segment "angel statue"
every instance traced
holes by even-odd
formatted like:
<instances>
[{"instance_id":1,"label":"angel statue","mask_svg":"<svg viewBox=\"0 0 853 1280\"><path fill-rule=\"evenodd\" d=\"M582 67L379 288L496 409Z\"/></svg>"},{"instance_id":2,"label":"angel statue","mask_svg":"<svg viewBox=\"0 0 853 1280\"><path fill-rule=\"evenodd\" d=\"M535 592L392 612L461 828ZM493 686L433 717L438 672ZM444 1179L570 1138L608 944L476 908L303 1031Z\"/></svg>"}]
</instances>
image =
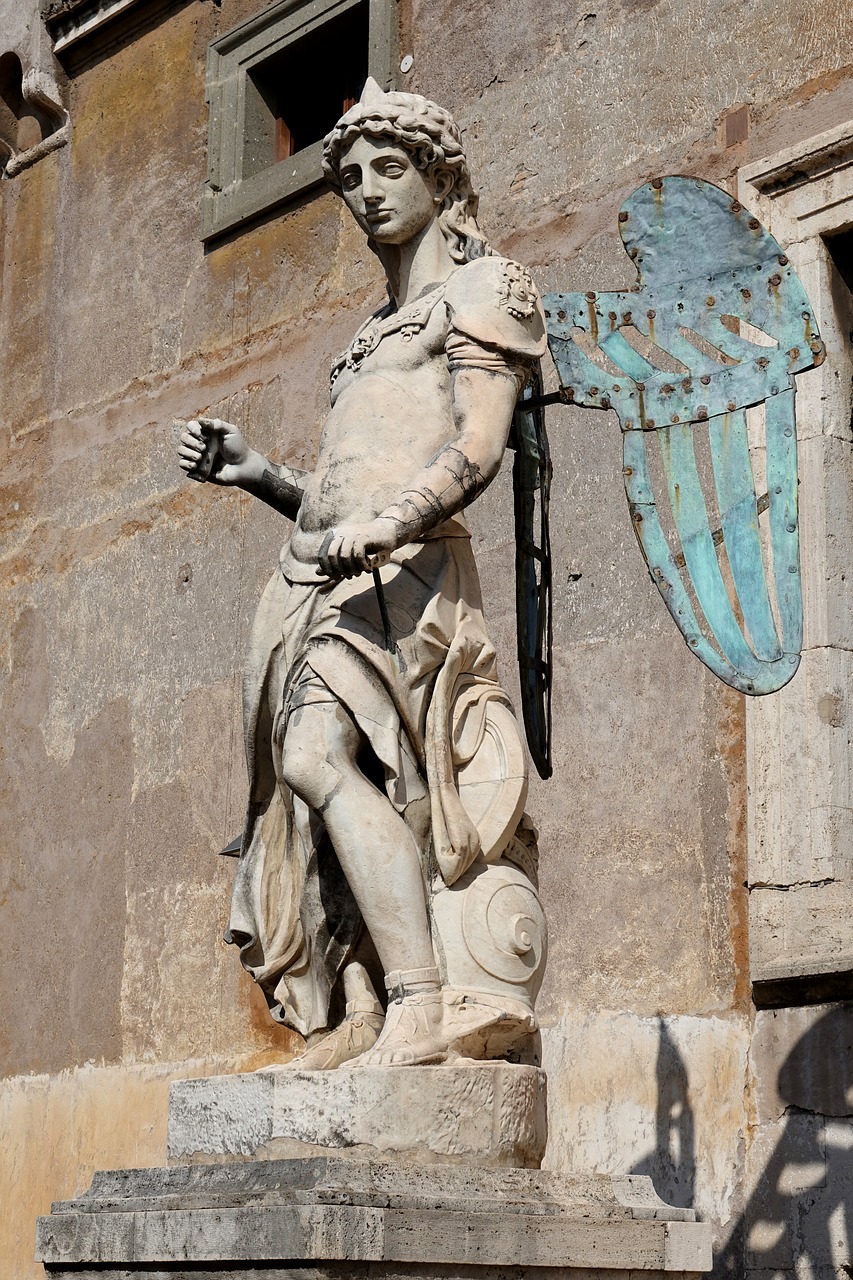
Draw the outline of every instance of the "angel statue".
<instances>
[{"instance_id":1,"label":"angel statue","mask_svg":"<svg viewBox=\"0 0 853 1280\"><path fill-rule=\"evenodd\" d=\"M279 1020L307 1037L301 1068L445 1062L463 1057L529 1060L546 947L545 921L538 898L536 833L525 813L527 762L482 616L479 583L463 513L495 476L508 443L514 448L518 648L523 718L532 758L542 776L550 775L550 567L547 524L550 465L542 410L553 402L615 411L623 434L623 473L631 521L652 580L693 653L719 678L748 695L772 694L794 677L802 644L794 377L825 358L813 310L783 248L732 195L695 177L654 178L626 199L617 221L637 282L619 291L538 295L525 267L493 254L476 221L477 204L457 126L446 111L418 95L382 92L372 80L325 140L323 166L385 269L390 301L361 328L331 371L331 405L313 474L298 473L261 458L233 425L202 417L185 425L179 462L190 477L245 488L296 522L255 620L245 679L244 711L251 791L228 933ZM543 395L538 362L550 345L560 389Z\"/></svg>"},{"instance_id":2,"label":"angel statue","mask_svg":"<svg viewBox=\"0 0 853 1280\"><path fill-rule=\"evenodd\" d=\"M477 222L477 202L457 125L446 111L420 95L383 91L369 79L362 96L324 140L323 172L366 235L386 274L389 302L366 321L331 369L331 407L320 438L316 469L309 473L271 462L254 450L235 426L217 419L191 419L180 434L179 464L192 479L243 488L295 523L254 620L244 681L244 716L250 795L226 939L239 946L242 963L261 986L275 1020L301 1033L308 1046L293 1065L306 1069L439 1063L462 1058L525 1058L537 1027L533 1007L545 960L545 921L537 895L535 830L524 813L528 766L483 617L480 587L464 511L494 479L503 459L519 395L534 381L547 343L542 305L526 268L493 253Z\"/></svg>"}]
</instances>

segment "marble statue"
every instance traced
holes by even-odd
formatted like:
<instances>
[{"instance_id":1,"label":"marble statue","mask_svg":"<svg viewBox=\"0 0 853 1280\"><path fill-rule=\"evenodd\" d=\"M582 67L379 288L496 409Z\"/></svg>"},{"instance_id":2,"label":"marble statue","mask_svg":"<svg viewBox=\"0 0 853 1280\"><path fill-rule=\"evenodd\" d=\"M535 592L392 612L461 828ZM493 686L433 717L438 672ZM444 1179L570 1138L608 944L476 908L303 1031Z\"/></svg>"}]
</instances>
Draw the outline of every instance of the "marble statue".
<instances>
[{"instance_id":1,"label":"marble statue","mask_svg":"<svg viewBox=\"0 0 853 1280\"><path fill-rule=\"evenodd\" d=\"M239 946L242 963L263 989L274 1018L301 1033L308 1046L294 1064L304 1069L445 1063L468 1059L528 1060L536 1022L533 1007L545 960L545 922L536 890L536 832L524 813L528 769L514 713L499 682L464 511L494 479L503 459L516 401L546 350L545 317L527 269L492 252L476 220L477 202L457 126L447 112L419 95L383 92L371 81L325 140L323 166L386 272L389 301L365 322L331 369L331 401L313 473L300 472L263 458L230 422L197 417L180 434L179 463L191 479L244 488L294 523L258 609L245 670L244 709L250 796L227 938Z\"/></svg>"}]
</instances>

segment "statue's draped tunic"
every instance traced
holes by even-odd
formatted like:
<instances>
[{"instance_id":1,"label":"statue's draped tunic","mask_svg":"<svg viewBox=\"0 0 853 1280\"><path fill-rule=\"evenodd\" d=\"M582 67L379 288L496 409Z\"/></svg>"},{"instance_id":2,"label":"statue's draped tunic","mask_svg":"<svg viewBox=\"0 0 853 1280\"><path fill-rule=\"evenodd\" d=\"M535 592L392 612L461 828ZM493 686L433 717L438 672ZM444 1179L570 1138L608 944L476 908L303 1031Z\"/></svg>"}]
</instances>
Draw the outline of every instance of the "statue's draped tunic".
<instances>
[{"instance_id":1,"label":"statue's draped tunic","mask_svg":"<svg viewBox=\"0 0 853 1280\"><path fill-rule=\"evenodd\" d=\"M490 701L508 702L498 682L495 653L483 622L479 582L467 530L459 515L397 551L380 572L395 646L389 653L372 577L329 581L316 566L317 541L298 524L262 597L253 627L244 677L244 725L251 792L226 939L240 945L242 962L263 989L274 1017L304 1035L334 1025L343 1014L341 970L364 940L364 924L321 821L284 783L281 766L285 735L297 732L301 708L312 702L340 703L357 725L365 745L362 767L405 819L418 845L427 882L438 874L450 884L479 856L478 834L462 806L454 782L455 770L477 751ZM454 368L478 367L525 381L541 344L541 314L528 276L515 264L490 257L458 269L449 280L398 311L387 308L368 321L333 368L333 410L357 427L391 411L410 422L444 413L453 439L449 378ZM398 489L411 477L403 457Z\"/></svg>"}]
</instances>

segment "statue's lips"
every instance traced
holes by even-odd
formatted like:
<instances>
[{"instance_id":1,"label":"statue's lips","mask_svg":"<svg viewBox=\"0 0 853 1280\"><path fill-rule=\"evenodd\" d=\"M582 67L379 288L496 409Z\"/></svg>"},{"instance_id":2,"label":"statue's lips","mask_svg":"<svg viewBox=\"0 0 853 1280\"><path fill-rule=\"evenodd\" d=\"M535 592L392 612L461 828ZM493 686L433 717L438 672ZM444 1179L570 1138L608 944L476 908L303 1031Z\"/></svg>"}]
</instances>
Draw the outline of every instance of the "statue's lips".
<instances>
[{"instance_id":1,"label":"statue's lips","mask_svg":"<svg viewBox=\"0 0 853 1280\"><path fill-rule=\"evenodd\" d=\"M365 219L370 226L377 226L382 225L391 219L394 210L384 209L370 211L365 214Z\"/></svg>"}]
</instances>

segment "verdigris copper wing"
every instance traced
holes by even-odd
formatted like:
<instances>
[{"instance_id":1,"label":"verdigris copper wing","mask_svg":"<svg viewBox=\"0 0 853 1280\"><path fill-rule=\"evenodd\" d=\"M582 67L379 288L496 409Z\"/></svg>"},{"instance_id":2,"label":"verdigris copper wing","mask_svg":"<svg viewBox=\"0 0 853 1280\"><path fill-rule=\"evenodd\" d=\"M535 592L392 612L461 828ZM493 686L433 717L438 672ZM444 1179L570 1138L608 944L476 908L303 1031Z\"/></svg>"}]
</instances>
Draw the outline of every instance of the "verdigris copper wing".
<instances>
[{"instance_id":1,"label":"verdigris copper wing","mask_svg":"<svg viewBox=\"0 0 853 1280\"><path fill-rule=\"evenodd\" d=\"M825 352L807 296L781 245L737 201L717 187L690 177L658 178L634 192L619 213L619 227L626 250L639 270L639 282L631 292L550 294L544 298L550 347L567 400L586 407L616 410L623 432L625 486L634 528L654 582L692 651L722 680L748 694L767 694L784 686L797 670L802 642L802 601L800 584L794 375L822 362ZM756 493L745 409L765 402L766 493ZM664 534L653 490L649 450L658 446L680 552L672 549ZM694 434L700 422L707 427L719 528L713 528L697 462ZM763 554L758 515L768 509L769 554ZM723 561L727 561L733 592L727 590Z\"/></svg>"}]
</instances>

